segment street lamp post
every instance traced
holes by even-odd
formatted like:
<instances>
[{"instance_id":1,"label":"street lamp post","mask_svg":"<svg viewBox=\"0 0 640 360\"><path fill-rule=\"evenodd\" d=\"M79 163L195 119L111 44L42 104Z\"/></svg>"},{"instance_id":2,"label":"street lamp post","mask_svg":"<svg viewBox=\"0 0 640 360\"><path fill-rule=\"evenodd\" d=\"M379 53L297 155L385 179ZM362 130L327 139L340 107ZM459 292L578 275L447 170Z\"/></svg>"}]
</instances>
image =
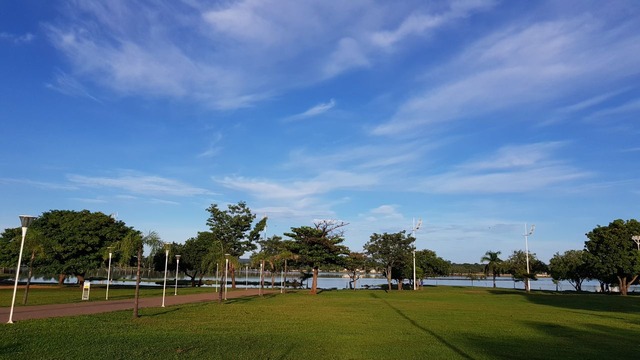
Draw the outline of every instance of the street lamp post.
<instances>
[{"instance_id":1,"label":"street lamp post","mask_svg":"<svg viewBox=\"0 0 640 360\"><path fill-rule=\"evenodd\" d=\"M176 276L175 283L175 289L174 296L177 295L178 283L178 282L179 263L181 255L175 255L176 259L176 273L175 278Z\"/></svg>"},{"instance_id":2,"label":"street lamp post","mask_svg":"<svg viewBox=\"0 0 640 360\"><path fill-rule=\"evenodd\" d=\"M228 256L231 254L225 254L225 263L224 282L224 300L227 300L227 284L228 282L227 278L228 274L228 269L229 261Z\"/></svg>"},{"instance_id":3,"label":"street lamp post","mask_svg":"<svg viewBox=\"0 0 640 360\"><path fill-rule=\"evenodd\" d=\"M35 217L27 215L20 215L19 217L21 222L22 234L20 250L19 254L18 263L16 269L16 274L13 293L8 323L10 324L14 323L12 319L15 301L19 279L20 267L21 269L22 254L27 231L28 227L35 218Z\"/></svg>"},{"instance_id":4,"label":"street lamp post","mask_svg":"<svg viewBox=\"0 0 640 360\"><path fill-rule=\"evenodd\" d=\"M634 235L633 237L632 235L632 240L637 244L638 250L639 252L640 250L640 235Z\"/></svg>"},{"instance_id":5,"label":"street lamp post","mask_svg":"<svg viewBox=\"0 0 640 360\"><path fill-rule=\"evenodd\" d=\"M162 307L165 307L165 303L166 287L167 278L168 262L169 248L165 246L165 266L164 277L163 290Z\"/></svg>"},{"instance_id":6,"label":"street lamp post","mask_svg":"<svg viewBox=\"0 0 640 360\"><path fill-rule=\"evenodd\" d=\"M530 293L530 271L529 258L528 241L528 237L533 235L533 234L535 230L535 225L532 225L529 231L527 233L527 225L525 222L525 232L523 235L525 239L526 264L527 270L526 287L526 291Z\"/></svg>"},{"instance_id":7,"label":"street lamp post","mask_svg":"<svg viewBox=\"0 0 640 360\"><path fill-rule=\"evenodd\" d=\"M108 273L106 289L106 295L105 300L108 300L109 292L109 287L111 279L111 272L112 252L112 248L110 245L108 248L109 252L108 269Z\"/></svg>"},{"instance_id":8,"label":"street lamp post","mask_svg":"<svg viewBox=\"0 0 640 360\"><path fill-rule=\"evenodd\" d=\"M413 255L413 290L417 290L416 277L416 263L415 250L415 246L414 244ZM419 219L418 223L416 225L415 221L415 217L413 220L412 233L415 242L415 234L417 230L421 227L422 223L422 219Z\"/></svg>"}]
</instances>

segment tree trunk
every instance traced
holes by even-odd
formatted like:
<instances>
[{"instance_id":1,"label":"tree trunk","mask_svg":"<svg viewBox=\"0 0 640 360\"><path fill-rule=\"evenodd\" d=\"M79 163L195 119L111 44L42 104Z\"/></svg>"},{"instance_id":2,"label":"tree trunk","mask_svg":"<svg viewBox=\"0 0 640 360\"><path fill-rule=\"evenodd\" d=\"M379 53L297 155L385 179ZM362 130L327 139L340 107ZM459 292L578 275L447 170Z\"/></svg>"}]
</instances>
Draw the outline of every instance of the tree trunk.
<instances>
[{"instance_id":1,"label":"tree trunk","mask_svg":"<svg viewBox=\"0 0 640 360\"><path fill-rule=\"evenodd\" d=\"M58 286L63 286L64 284L64 282L66 278L66 274L59 274L58 277Z\"/></svg>"},{"instance_id":2,"label":"tree trunk","mask_svg":"<svg viewBox=\"0 0 640 360\"><path fill-rule=\"evenodd\" d=\"M142 247L142 243L138 249L137 267L136 278L136 283L134 295L134 300L133 317L134 319L139 317L139 310L138 312L139 304L139 295L141 276L141 271L142 253L143 245Z\"/></svg>"},{"instance_id":3,"label":"tree trunk","mask_svg":"<svg viewBox=\"0 0 640 360\"><path fill-rule=\"evenodd\" d=\"M316 266L317 267L313 267L313 275L311 292L310 293L315 295L316 293L317 295L317 289L318 271L318 267Z\"/></svg>"},{"instance_id":4,"label":"tree trunk","mask_svg":"<svg viewBox=\"0 0 640 360\"><path fill-rule=\"evenodd\" d=\"M497 274L493 273L493 288L496 288L496 275Z\"/></svg>"},{"instance_id":5,"label":"tree trunk","mask_svg":"<svg viewBox=\"0 0 640 360\"><path fill-rule=\"evenodd\" d=\"M286 293L287 282L286 278L287 274L287 261L285 258L284 265L284 274L283 272L284 277L283 281L284 285L283 292Z\"/></svg>"},{"instance_id":6,"label":"tree trunk","mask_svg":"<svg viewBox=\"0 0 640 360\"><path fill-rule=\"evenodd\" d=\"M391 266L389 266L387 267L386 276L388 284L388 290L390 291L392 288L391 269L392 270Z\"/></svg>"},{"instance_id":7,"label":"tree trunk","mask_svg":"<svg viewBox=\"0 0 640 360\"><path fill-rule=\"evenodd\" d=\"M83 286L85 279L84 274L76 274L77 282L78 286L81 287Z\"/></svg>"},{"instance_id":8,"label":"tree trunk","mask_svg":"<svg viewBox=\"0 0 640 360\"><path fill-rule=\"evenodd\" d=\"M25 305L27 304L29 290L30 286L30 282L32 277L33 262L35 258L35 250L33 250L30 258L28 274L23 300L22 304Z\"/></svg>"},{"instance_id":9,"label":"tree trunk","mask_svg":"<svg viewBox=\"0 0 640 360\"><path fill-rule=\"evenodd\" d=\"M402 290L403 280L404 279L398 279L397 290Z\"/></svg>"}]
</instances>

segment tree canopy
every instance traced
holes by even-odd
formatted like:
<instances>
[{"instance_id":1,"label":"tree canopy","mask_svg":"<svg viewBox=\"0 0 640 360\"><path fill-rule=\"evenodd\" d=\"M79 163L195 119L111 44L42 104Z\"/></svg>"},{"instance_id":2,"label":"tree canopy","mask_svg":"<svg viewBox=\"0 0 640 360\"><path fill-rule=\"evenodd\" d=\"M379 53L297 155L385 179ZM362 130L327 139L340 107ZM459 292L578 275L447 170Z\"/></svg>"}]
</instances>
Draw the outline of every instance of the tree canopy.
<instances>
[{"instance_id":1,"label":"tree canopy","mask_svg":"<svg viewBox=\"0 0 640 360\"><path fill-rule=\"evenodd\" d=\"M317 285L318 271L320 266L333 265L341 264L341 255L348 255L348 248L341 244L344 240L341 228L347 225L343 222L328 220L322 220L314 223L313 227L308 226L296 227L291 228L292 231L284 234L293 240L290 251L295 255L295 261L302 266L307 266L313 268L313 276L311 294L317 294Z\"/></svg>"},{"instance_id":2,"label":"tree canopy","mask_svg":"<svg viewBox=\"0 0 640 360\"><path fill-rule=\"evenodd\" d=\"M598 226L588 233L586 235L588 239L585 243L586 259L588 266L592 269L594 277L604 283L610 283L615 281L619 284L620 294L626 295L629 287L637 278L640 273L640 253L632 240L632 236L640 234L640 222L634 219L626 221L618 219L612 222L607 226Z\"/></svg>"},{"instance_id":3,"label":"tree canopy","mask_svg":"<svg viewBox=\"0 0 640 360\"><path fill-rule=\"evenodd\" d=\"M582 291L582 284L585 279L589 278L591 272L586 260L586 253L581 250L567 250L563 254L557 253L550 259L549 268L549 272L553 279L558 281L565 280L569 282L574 287L576 291Z\"/></svg>"},{"instance_id":4,"label":"tree canopy","mask_svg":"<svg viewBox=\"0 0 640 360\"><path fill-rule=\"evenodd\" d=\"M50 275L60 275L60 280L69 275L75 275L81 284L84 280L84 276L88 271L98 268L102 264L104 249L123 239L131 229L122 222L100 212L61 210L52 210L42 214L30 226L41 233L47 240L45 252L48 258L41 263L40 271Z\"/></svg>"},{"instance_id":5,"label":"tree canopy","mask_svg":"<svg viewBox=\"0 0 640 360\"><path fill-rule=\"evenodd\" d=\"M392 279L399 279L398 288L401 289L401 278L406 278L407 275L405 270L406 266L410 261L411 256L414 246L415 239L412 235L407 235L405 231L401 231L396 233L386 233L381 234L373 233L368 242L363 246L366 252L374 262L384 269L388 284L388 288L391 289L391 285Z\"/></svg>"}]
</instances>

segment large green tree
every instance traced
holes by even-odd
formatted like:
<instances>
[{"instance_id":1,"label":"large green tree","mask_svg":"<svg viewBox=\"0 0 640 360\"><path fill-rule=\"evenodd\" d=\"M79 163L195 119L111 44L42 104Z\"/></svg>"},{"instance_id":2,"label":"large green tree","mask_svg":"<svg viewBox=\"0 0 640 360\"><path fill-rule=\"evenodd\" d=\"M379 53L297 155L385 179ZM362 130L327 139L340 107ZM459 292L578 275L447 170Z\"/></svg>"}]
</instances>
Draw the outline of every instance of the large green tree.
<instances>
[{"instance_id":1,"label":"large green tree","mask_svg":"<svg viewBox=\"0 0 640 360\"><path fill-rule=\"evenodd\" d=\"M504 270L503 261L499 256L501 254L500 250L495 252L490 250L485 253L485 254L481 259L481 263L486 263L484 270L485 275L491 274L493 279L493 287L496 288L496 277L501 275Z\"/></svg>"},{"instance_id":2,"label":"large green tree","mask_svg":"<svg viewBox=\"0 0 640 360\"><path fill-rule=\"evenodd\" d=\"M365 244L364 249L371 259L379 266L383 268L388 284L388 288L391 289L391 283L394 278L399 280L398 289L402 286L399 278L407 275L398 275L394 276L394 269L396 274L404 274L408 263L410 262L410 258L414 249L415 238L411 235L407 235L405 231L395 233L386 233L380 234L374 233L370 236L370 240Z\"/></svg>"},{"instance_id":3,"label":"large green tree","mask_svg":"<svg viewBox=\"0 0 640 360\"><path fill-rule=\"evenodd\" d=\"M513 251L513 254L509 257L505 263L506 272L512 275L513 279L517 281L524 281L525 289L528 293L530 290L527 279L537 281L537 273L542 273L547 271L547 266L543 261L538 260L535 253L529 253L529 272L527 272L526 258L526 254L523 250Z\"/></svg>"},{"instance_id":4,"label":"large green tree","mask_svg":"<svg viewBox=\"0 0 640 360\"><path fill-rule=\"evenodd\" d=\"M223 253L227 253L237 259L246 253L257 249L256 243L265 227L267 219L266 217L257 222L254 227L253 223L256 217L245 203L241 201L236 204L229 204L225 210L220 209L217 204L212 204L207 210L210 215L207 222L212 234L214 243L212 246L219 246L214 242L218 242L222 245ZM236 288L235 277L236 266L230 266L230 270L232 281L232 288Z\"/></svg>"},{"instance_id":5,"label":"large green tree","mask_svg":"<svg viewBox=\"0 0 640 360\"><path fill-rule=\"evenodd\" d=\"M602 282L610 283L612 279L616 279L620 290L621 295L627 295L629 286L635 281L640 273L640 253L632 240L632 236L640 234L640 222L634 219L625 221L621 219L616 219L607 226L598 226L586 235L588 239L585 243L586 258L588 265L593 272L594 276Z\"/></svg>"},{"instance_id":6,"label":"large green tree","mask_svg":"<svg viewBox=\"0 0 640 360\"><path fill-rule=\"evenodd\" d=\"M418 276L421 279L427 277L446 276L450 274L451 270L451 263L441 257L437 256L436 251L425 249L416 251L416 265Z\"/></svg>"},{"instance_id":7,"label":"large green tree","mask_svg":"<svg viewBox=\"0 0 640 360\"><path fill-rule=\"evenodd\" d=\"M87 271L99 268L103 261L103 254L105 248L123 239L131 229L122 222L100 212L61 210L52 210L42 214L30 226L41 233L47 240L47 245L45 251L47 255L47 261L42 266L41 270L50 275L59 274L60 285L68 275L75 275L81 285L84 281L84 277Z\"/></svg>"},{"instance_id":8,"label":"large green tree","mask_svg":"<svg viewBox=\"0 0 640 360\"><path fill-rule=\"evenodd\" d=\"M295 257L295 261L302 266L307 266L312 268L313 277L311 290L311 294L317 294L317 288L319 266L336 265L341 264L341 256L348 254L348 248L341 243L344 241L342 228L347 225L347 223L329 220L320 220L315 222L313 227L307 226L292 228L290 232L284 234L293 240L290 244L292 253Z\"/></svg>"},{"instance_id":9,"label":"large green tree","mask_svg":"<svg viewBox=\"0 0 640 360\"><path fill-rule=\"evenodd\" d=\"M584 280L590 277L591 273L586 258L586 253L582 250L567 250L563 254L557 253L550 259L549 268L549 272L552 278L557 281L566 280L574 287L576 291L582 291L581 287Z\"/></svg>"}]
</instances>

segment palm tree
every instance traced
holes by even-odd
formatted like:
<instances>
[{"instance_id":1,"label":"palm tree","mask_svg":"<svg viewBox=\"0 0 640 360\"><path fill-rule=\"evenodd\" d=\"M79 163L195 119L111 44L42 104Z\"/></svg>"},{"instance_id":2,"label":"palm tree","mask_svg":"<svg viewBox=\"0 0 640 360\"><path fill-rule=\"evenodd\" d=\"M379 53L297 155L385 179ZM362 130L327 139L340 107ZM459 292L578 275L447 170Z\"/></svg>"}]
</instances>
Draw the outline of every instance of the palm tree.
<instances>
[{"instance_id":1,"label":"palm tree","mask_svg":"<svg viewBox=\"0 0 640 360\"><path fill-rule=\"evenodd\" d=\"M139 291L140 287L143 249L145 245L151 247L151 257L157 251L162 248L163 244L158 234L153 231L148 232L144 237L139 231L131 230L116 246L122 255L121 261L126 263L130 259L137 254L137 266L136 283L134 299L133 317L138 319L139 315L138 311L139 305Z\"/></svg>"},{"instance_id":2,"label":"palm tree","mask_svg":"<svg viewBox=\"0 0 640 360\"><path fill-rule=\"evenodd\" d=\"M485 255L481 258L481 262L483 263L487 262L484 269L485 274L487 275L491 272L493 279L493 287L496 288L496 277L501 275L503 268L503 260L498 257L501 253L500 251L494 252L490 250L485 253Z\"/></svg>"}]
</instances>

